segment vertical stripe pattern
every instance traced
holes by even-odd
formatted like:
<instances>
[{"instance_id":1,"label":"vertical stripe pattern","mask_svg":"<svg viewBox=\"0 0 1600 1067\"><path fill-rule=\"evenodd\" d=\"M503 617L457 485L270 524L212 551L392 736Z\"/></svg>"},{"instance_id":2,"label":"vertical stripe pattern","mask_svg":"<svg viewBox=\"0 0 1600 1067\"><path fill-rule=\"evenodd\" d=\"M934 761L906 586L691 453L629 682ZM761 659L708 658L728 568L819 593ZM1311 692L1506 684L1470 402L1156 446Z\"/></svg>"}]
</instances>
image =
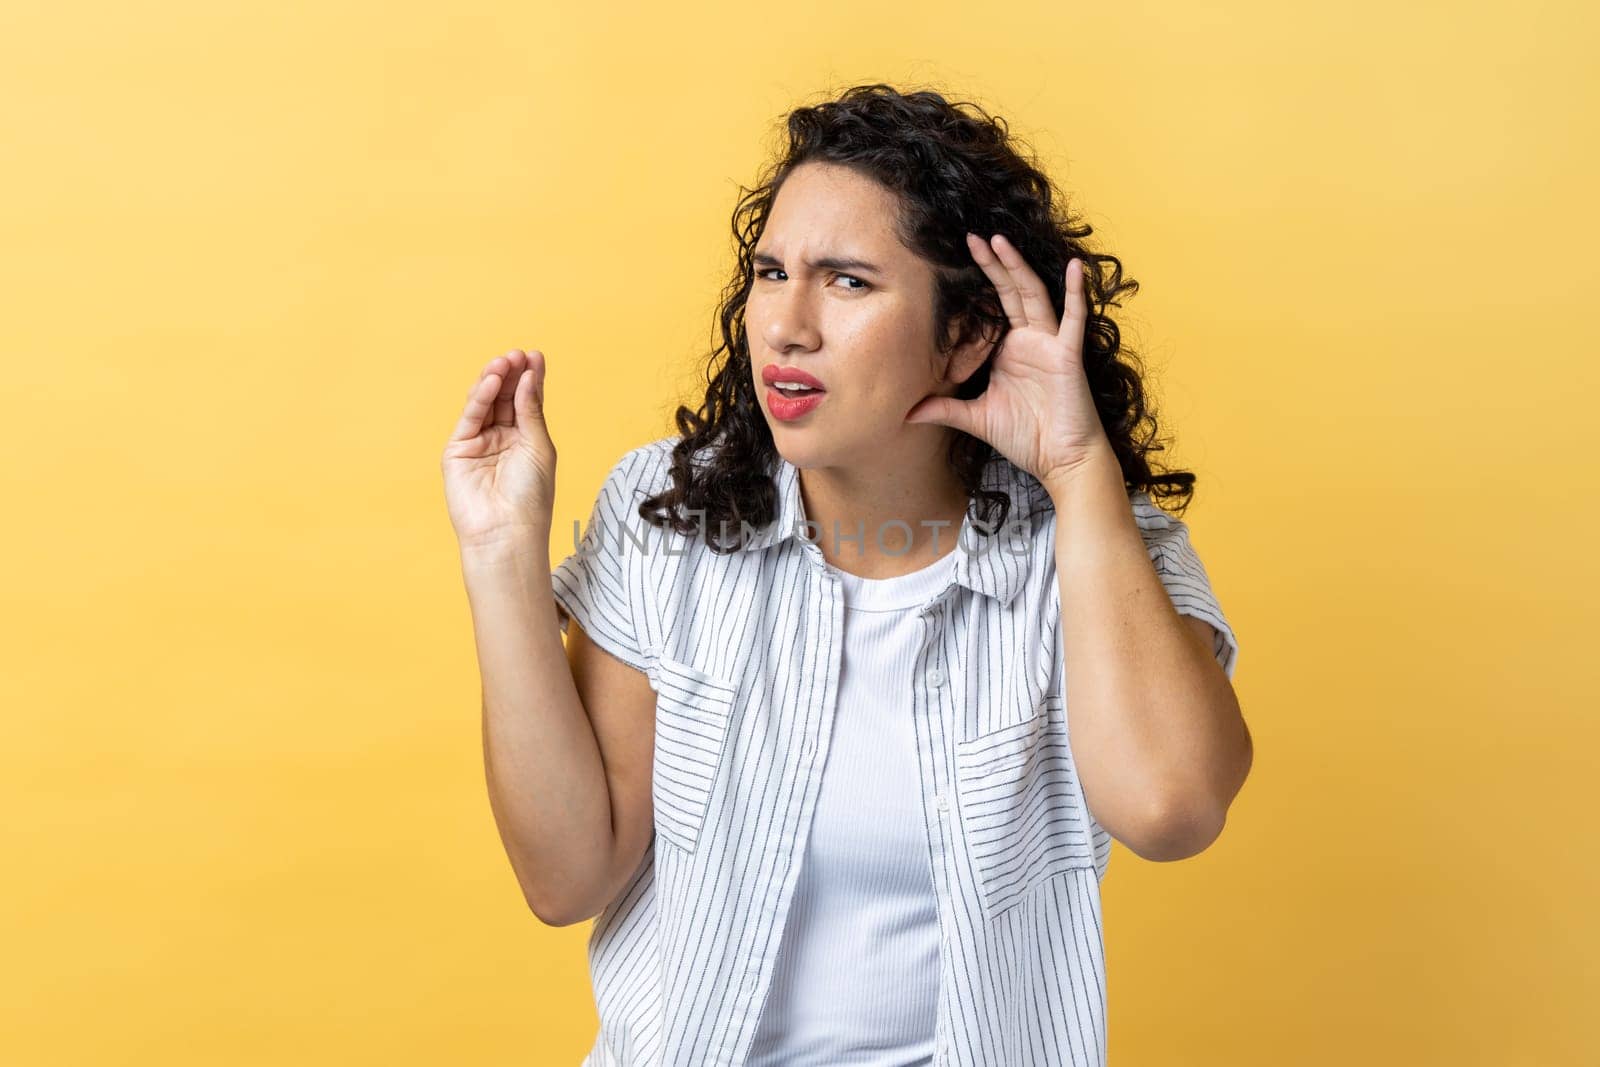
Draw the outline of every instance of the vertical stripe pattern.
<instances>
[{"instance_id":1,"label":"vertical stripe pattern","mask_svg":"<svg viewBox=\"0 0 1600 1067\"><path fill-rule=\"evenodd\" d=\"M838 576L797 524L804 521L797 468L778 460L779 517L734 553L714 554L702 542L651 527L636 514L639 499L670 486L670 451L679 438L665 437L627 452L609 472L577 549L554 568L552 582L563 625L574 617L597 644L648 675L655 692L654 839L639 869L594 923L587 951L601 1029L582 1067L707 1067L747 1062L796 889L838 708L845 600ZM907 666L921 817L926 830L940 948L932 1063L1016 1067L1070 1064L1103 1067L1107 1048L1105 971L1100 890L1110 853L1110 836L1087 812L1068 741L1053 508L1038 481L997 456L984 471L984 485L1008 493L1021 536L981 539L964 519L947 580L916 614L923 638ZM1177 610L1214 626L1216 659L1232 679L1239 648L1183 523L1139 493L1129 502L1156 569Z\"/></svg>"}]
</instances>

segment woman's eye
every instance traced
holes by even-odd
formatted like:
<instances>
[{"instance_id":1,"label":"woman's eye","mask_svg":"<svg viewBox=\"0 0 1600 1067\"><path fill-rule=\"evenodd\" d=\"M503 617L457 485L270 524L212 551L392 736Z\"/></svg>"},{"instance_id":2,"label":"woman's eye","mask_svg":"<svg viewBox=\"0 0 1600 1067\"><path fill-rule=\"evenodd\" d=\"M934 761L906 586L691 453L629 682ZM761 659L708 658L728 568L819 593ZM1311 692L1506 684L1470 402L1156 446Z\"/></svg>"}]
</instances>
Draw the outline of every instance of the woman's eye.
<instances>
[{"instance_id":1,"label":"woman's eye","mask_svg":"<svg viewBox=\"0 0 1600 1067\"><path fill-rule=\"evenodd\" d=\"M857 287L849 289L851 291L864 291L871 288L870 284L857 277L845 274L836 274L835 278L844 278L859 283ZM769 268L756 271L755 275L758 279L767 280L766 276L770 273L781 272L781 268Z\"/></svg>"}]
</instances>

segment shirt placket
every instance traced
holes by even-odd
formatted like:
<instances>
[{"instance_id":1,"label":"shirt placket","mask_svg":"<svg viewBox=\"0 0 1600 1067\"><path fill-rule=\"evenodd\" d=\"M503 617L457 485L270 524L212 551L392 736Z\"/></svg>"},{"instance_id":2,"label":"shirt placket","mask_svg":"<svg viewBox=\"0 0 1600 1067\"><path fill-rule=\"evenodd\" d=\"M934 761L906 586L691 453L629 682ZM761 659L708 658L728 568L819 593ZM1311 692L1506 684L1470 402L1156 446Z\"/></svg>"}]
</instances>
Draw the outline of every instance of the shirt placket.
<instances>
[{"instance_id":1,"label":"shirt placket","mask_svg":"<svg viewBox=\"0 0 1600 1067\"><path fill-rule=\"evenodd\" d=\"M820 706L804 720L812 725L799 742L800 765L797 772L803 785L802 793L787 816L783 830L784 851L791 859L787 879L762 916L761 928L769 931L769 948L764 952L746 957L745 976L752 1002L745 1018L728 1030L730 1043L736 1034L745 1034L742 1049L747 1052L770 989L771 967L782 940L783 928L792 901L821 783L818 769L829 745L837 703L838 681L843 652L843 599L837 578L825 569L819 550L814 559L815 571L806 578L806 589L817 614L818 644L828 649L826 683L816 688ZM729 1044L722 1052L731 1060L736 1050Z\"/></svg>"},{"instance_id":2,"label":"shirt placket","mask_svg":"<svg viewBox=\"0 0 1600 1067\"><path fill-rule=\"evenodd\" d=\"M952 689L943 660L943 633L950 600L948 591L918 613L927 628L912 680L916 690L918 762L923 778L923 811L930 847L940 935L938 996L935 1033L935 1066L951 1063L948 1022L951 966L949 932L953 923L949 856L953 844L950 831L953 807L950 797L951 784L949 770L940 756L947 748L944 717L938 711Z\"/></svg>"}]
</instances>

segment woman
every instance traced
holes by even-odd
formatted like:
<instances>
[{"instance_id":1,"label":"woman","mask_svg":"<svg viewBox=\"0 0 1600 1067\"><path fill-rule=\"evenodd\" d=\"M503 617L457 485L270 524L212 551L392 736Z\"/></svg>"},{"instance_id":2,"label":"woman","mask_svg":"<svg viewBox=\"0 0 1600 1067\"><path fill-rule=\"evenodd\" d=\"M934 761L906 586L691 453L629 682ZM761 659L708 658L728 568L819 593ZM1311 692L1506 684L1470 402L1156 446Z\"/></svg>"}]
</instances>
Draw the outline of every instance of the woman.
<instances>
[{"instance_id":1,"label":"woman","mask_svg":"<svg viewBox=\"0 0 1600 1067\"><path fill-rule=\"evenodd\" d=\"M552 571L548 554L556 454L544 422L544 354L516 350L487 364L444 454L447 499L459 538L482 671L486 762L493 814L531 908L560 926L598 915L588 948L602 1028L586 1064L1103 1064L1107 1047L1099 889L1113 837L1150 860L1188 857L1212 842L1249 768L1251 744L1230 685L1238 650L1182 523L1154 506L1148 492L1187 497L1193 474L1152 472L1144 393L1106 310L1125 289L1118 261L1082 244L1092 229L1058 215L1050 182L1016 152L1001 121L937 95L870 84L789 115L789 148L735 215L740 257L702 407L677 411L679 433L630 450L606 478L580 547Z\"/></svg>"}]
</instances>

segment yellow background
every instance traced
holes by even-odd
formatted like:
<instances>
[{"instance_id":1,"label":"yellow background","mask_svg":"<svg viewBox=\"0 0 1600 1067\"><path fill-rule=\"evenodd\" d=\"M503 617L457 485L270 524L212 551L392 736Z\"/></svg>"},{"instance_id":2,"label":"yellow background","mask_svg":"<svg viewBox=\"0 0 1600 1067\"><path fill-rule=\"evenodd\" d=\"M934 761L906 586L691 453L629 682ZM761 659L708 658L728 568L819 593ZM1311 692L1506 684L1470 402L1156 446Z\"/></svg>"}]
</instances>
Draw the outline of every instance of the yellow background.
<instances>
[{"instance_id":1,"label":"yellow background","mask_svg":"<svg viewBox=\"0 0 1600 1067\"><path fill-rule=\"evenodd\" d=\"M1588 4L738 5L24 4L0 12L0 330L4 367L3 876L0 1063L42 1064L577 1064L595 1037L582 925L546 929L525 909L484 794L474 646L437 461L484 362L513 346L547 352L550 420L561 456L556 559L617 456L670 430L670 410L693 394L730 255L729 214L792 107L859 80L938 88L998 109L1033 145L1143 290L1119 321L1149 361L1175 463L1200 475L1187 522L1243 648L1236 685L1256 742L1255 768L1217 845L1189 862L1150 865L1117 845L1105 890L1114 1065L1577 1064L1596 1063L1597 940L1594 470L1596 17Z\"/></svg>"}]
</instances>

